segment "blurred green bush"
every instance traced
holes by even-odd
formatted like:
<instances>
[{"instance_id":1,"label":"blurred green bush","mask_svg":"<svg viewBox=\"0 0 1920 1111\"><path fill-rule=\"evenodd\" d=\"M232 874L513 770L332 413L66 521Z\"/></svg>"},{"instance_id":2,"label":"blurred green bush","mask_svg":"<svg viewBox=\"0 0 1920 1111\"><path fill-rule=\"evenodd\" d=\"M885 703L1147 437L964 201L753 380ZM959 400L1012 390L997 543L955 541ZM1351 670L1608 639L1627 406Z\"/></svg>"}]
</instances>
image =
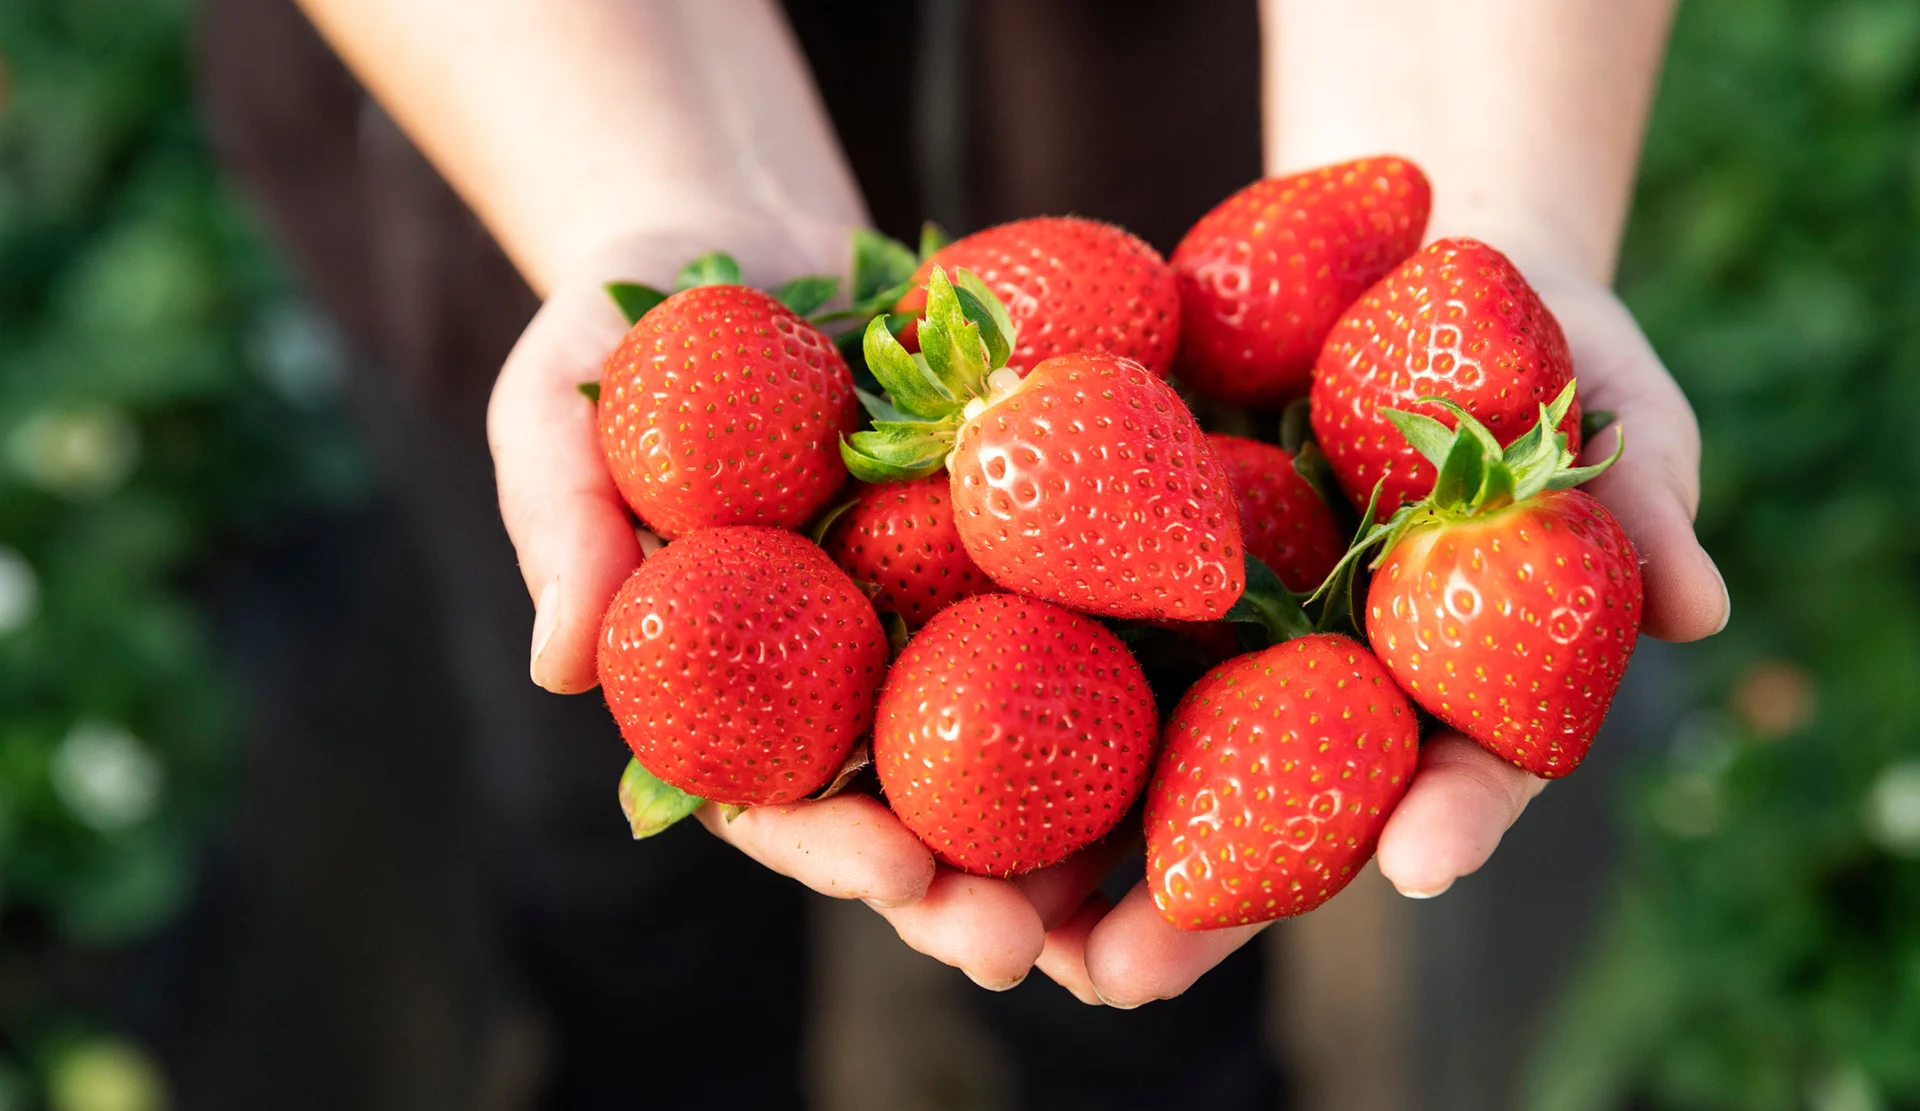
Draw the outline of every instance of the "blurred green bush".
<instances>
[{"instance_id":1,"label":"blurred green bush","mask_svg":"<svg viewBox=\"0 0 1920 1111\"><path fill-rule=\"evenodd\" d=\"M63 1106L95 1076L134 1074L75 1064L113 1058L112 1044L85 1041L90 1027L40 958L50 946L94 952L137 937L173 915L187 891L192 853L225 798L233 702L208 644L208 630L182 575L212 553L257 536L291 509L355 492L361 471L325 399L339 359L324 328L293 299L209 165L197 130L185 52L187 0L8 0L0 5L0 1108L43 1088Z\"/></svg>"},{"instance_id":2,"label":"blurred green bush","mask_svg":"<svg viewBox=\"0 0 1920 1111\"><path fill-rule=\"evenodd\" d=\"M1531 1082L1533 1107L1852 1111L1920 1107L1920 439L1907 423L1920 418L1920 4L1910 0L1690 0L1681 7L1626 254L1622 291L1696 405L1706 443L1700 532L1729 580L1734 616L1725 634L1688 653L1699 666L1697 709L1626 804L1634 839L1616 916L1593 963L1541 1040Z\"/></svg>"}]
</instances>

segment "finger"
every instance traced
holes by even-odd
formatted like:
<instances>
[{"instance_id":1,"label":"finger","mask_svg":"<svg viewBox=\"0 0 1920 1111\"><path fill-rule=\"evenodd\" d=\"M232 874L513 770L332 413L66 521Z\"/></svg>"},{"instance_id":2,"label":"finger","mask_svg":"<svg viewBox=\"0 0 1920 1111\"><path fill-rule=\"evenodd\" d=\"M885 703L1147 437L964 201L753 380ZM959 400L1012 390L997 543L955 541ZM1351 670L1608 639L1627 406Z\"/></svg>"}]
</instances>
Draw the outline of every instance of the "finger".
<instances>
[{"instance_id":1,"label":"finger","mask_svg":"<svg viewBox=\"0 0 1920 1111\"><path fill-rule=\"evenodd\" d=\"M1380 870L1404 896L1426 898L1442 893L1457 879L1482 867L1529 801L1545 786L1546 781L1520 770L1467 739L1445 733L1423 745L1419 767L1406 795L1391 815L1378 843L1377 858Z\"/></svg>"},{"instance_id":2,"label":"finger","mask_svg":"<svg viewBox=\"0 0 1920 1111\"><path fill-rule=\"evenodd\" d=\"M1035 965L1043 973L1066 989L1083 1003L1096 1006L1103 1005L1088 973L1085 956L1087 943L1092 932L1112 908L1112 903L1104 896L1096 892L1085 899L1079 909L1057 927L1048 931L1044 948Z\"/></svg>"},{"instance_id":3,"label":"finger","mask_svg":"<svg viewBox=\"0 0 1920 1111\"><path fill-rule=\"evenodd\" d=\"M1137 829L1127 836L1116 832L1057 865L1014 878L1012 882L1022 891L1039 915L1045 928L1051 932L1073 916L1127 854L1140 844L1140 836Z\"/></svg>"},{"instance_id":4,"label":"finger","mask_svg":"<svg viewBox=\"0 0 1920 1111\"><path fill-rule=\"evenodd\" d=\"M1037 913L1017 887L1005 880L974 876L943 867L937 870L923 898L906 906L876 908L909 947L965 972L977 985L996 991L1007 990L1022 982L1042 953L1047 938Z\"/></svg>"},{"instance_id":5,"label":"finger","mask_svg":"<svg viewBox=\"0 0 1920 1111\"><path fill-rule=\"evenodd\" d=\"M579 383L598 380L600 364L622 335L622 320L610 300L596 290L572 290L550 298L510 354L495 385L489 407L488 430L503 518L536 610L529 671L535 683L558 694L589 690L597 683L596 654L601 619L613 595L642 558L631 521L601 456L594 407L578 390Z\"/></svg>"},{"instance_id":6,"label":"finger","mask_svg":"<svg viewBox=\"0 0 1920 1111\"><path fill-rule=\"evenodd\" d=\"M926 847L877 799L857 794L841 794L825 800L750 808L729 822L715 804L704 805L696 814L709 830L759 863L829 897L863 899L883 907L911 904L926 895L936 867Z\"/></svg>"},{"instance_id":7,"label":"finger","mask_svg":"<svg viewBox=\"0 0 1920 1111\"><path fill-rule=\"evenodd\" d=\"M1699 496L1700 435L1691 407L1625 308L1613 299L1588 296L1555 306L1567 333L1580 379L1583 408L1615 411L1620 421L1584 447L1582 463L1596 463L1610 456L1623 429L1630 441L1619 462L1585 488L1609 508L1633 542L1642 561L1644 600L1642 630L1661 639L1686 642L1712 635L1725 626L1731 609L1726 587L1710 556L1699 545L1693 527Z\"/></svg>"},{"instance_id":8,"label":"finger","mask_svg":"<svg viewBox=\"0 0 1920 1111\"><path fill-rule=\"evenodd\" d=\"M1084 947L1084 962L1091 982L1101 1001L1123 1010L1181 994L1200 977L1264 929L1267 923L1201 931L1184 931L1167 922L1153 906L1146 880L1142 880L1091 930Z\"/></svg>"}]
</instances>

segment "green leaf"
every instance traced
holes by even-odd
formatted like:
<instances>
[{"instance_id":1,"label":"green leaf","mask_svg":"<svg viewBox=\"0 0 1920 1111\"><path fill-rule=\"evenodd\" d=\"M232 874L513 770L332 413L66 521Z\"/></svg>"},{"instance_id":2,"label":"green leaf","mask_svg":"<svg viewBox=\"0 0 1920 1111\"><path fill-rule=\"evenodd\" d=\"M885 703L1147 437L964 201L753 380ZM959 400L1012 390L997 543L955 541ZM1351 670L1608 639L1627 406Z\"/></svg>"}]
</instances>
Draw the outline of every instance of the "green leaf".
<instances>
[{"instance_id":1,"label":"green leaf","mask_svg":"<svg viewBox=\"0 0 1920 1111\"><path fill-rule=\"evenodd\" d=\"M1483 482L1486 452L1481 444L1471 435L1459 435L1453 442L1451 450L1439 466L1439 472L1430 498L1433 504L1443 507L1466 507Z\"/></svg>"},{"instance_id":2,"label":"green leaf","mask_svg":"<svg viewBox=\"0 0 1920 1111\"><path fill-rule=\"evenodd\" d=\"M742 275L738 262L725 252L713 251L702 255L686 265L678 274L676 288L682 291L702 286L742 284Z\"/></svg>"},{"instance_id":3,"label":"green leaf","mask_svg":"<svg viewBox=\"0 0 1920 1111\"><path fill-rule=\"evenodd\" d=\"M903 616L897 612L889 611L881 615L882 624L888 638L891 656L896 659L907 645L911 636Z\"/></svg>"},{"instance_id":4,"label":"green leaf","mask_svg":"<svg viewBox=\"0 0 1920 1111\"><path fill-rule=\"evenodd\" d=\"M1246 587L1241 596L1224 616L1224 620L1235 623L1257 625L1266 631L1270 644L1276 644L1313 632L1313 624L1302 606L1302 598L1287 589L1273 570L1249 552L1245 558Z\"/></svg>"},{"instance_id":5,"label":"green leaf","mask_svg":"<svg viewBox=\"0 0 1920 1111\"><path fill-rule=\"evenodd\" d=\"M901 422L912 420L911 416L901 411L884 398L869 391L856 387L855 393L871 420Z\"/></svg>"},{"instance_id":6,"label":"green leaf","mask_svg":"<svg viewBox=\"0 0 1920 1111\"><path fill-rule=\"evenodd\" d=\"M839 292L840 278L828 275L801 276L773 290L774 297L798 316L807 316L832 299Z\"/></svg>"},{"instance_id":7,"label":"green leaf","mask_svg":"<svg viewBox=\"0 0 1920 1111\"><path fill-rule=\"evenodd\" d=\"M868 369L891 397L893 404L911 416L934 420L946 419L959 413L965 404L936 381L918 359L901 345L888 326L886 318L876 316L868 325L863 337L863 353Z\"/></svg>"},{"instance_id":8,"label":"green leaf","mask_svg":"<svg viewBox=\"0 0 1920 1111\"><path fill-rule=\"evenodd\" d=\"M862 481L876 484L900 481L933 473L942 467L952 447L950 437L937 434L933 429L946 430L951 426L921 422L877 422L874 430L854 433L841 442L842 458L851 473Z\"/></svg>"},{"instance_id":9,"label":"green leaf","mask_svg":"<svg viewBox=\"0 0 1920 1111\"><path fill-rule=\"evenodd\" d=\"M1391 421L1410 445L1437 468L1443 464L1454 447L1455 431L1433 417L1384 407L1378 411Z\"/></svg>"},{"instance_id":10,"label":"green leaf","mask_svg":"<svg viewBox=\"0 0 1920 1111\"><path fill-rule=\"evenodd\" d=\"M609 282L603 287L619 308L629 325L635 324L649 311L667 298L668 294L656 288L633 282Z\"/></svg>"},{"instance_id":11,"label":"green leaf","mask_svg":"<svg viewBox=\"0 0 1920 1111\"><path fill-rule=\"evenodd\" d=\"M601 391L601 383L597 381L588 381L576 384L576 390L590 401L597 405Z\"/></svg>"},{"instance_id":12,"label":"green leaf","mask_svg":"<svg viewBox=\"0 0 1920 1111\"><path fill-rule=\"evenodd\" d=\"M1515 480L1512 470L1501 460L1482 458L1483 467L1481 482L1472 499L1476 512L1495 509L1515 502Z\"/></svg>"},{"instance_id":13,"label":"green leaf","mask_svg":"<svg viewBox=\"0 0 1920 1111\"><path fill-rule=\"evenodd\" d=\"M630 761L619 782L618 793L620 804L636 840L652 836L664 830L697 810L706 800L687 793L657 778L635 759Z\"/></svg>"},{"instance_id":14,"label":"green leaf","mask_svg":"<svg viewBox=\"0 0 1920 1111\"><path fill-rule=\"evenodd\" d=\"M1294 472L1306 482L1324 504L1337 509L1346 503L1329 461L1313 441L1309 439L1301 443L1293 454L1292 465Z\"/></svg>"},{"instance_id":15,"label":"green leaf","mask_svg":"<svg viewBox=\"0 0 1920 1111\"><path fill-rule=\"evenodd\" d=\"M923 223L919 243L919 258L922 263L952 241L952 237L936 221L928 220Z\"/></svg>"},{"instance_id":16,"label":"green leaf","mask_svg":"<svg viewBox=\"0 0 1920 1111\"><path fill-rule=\"evenodd\" d=\"M853 231L853 264L851 298L856 305L864 305L879 299L881 294L900 290L884 301L889 307L911 288L911 279L919 264L914 252L904 244L873 230L864 228Z\"/></svg>"},{"instance_id":17,"label":"green leaf","mask_svg":"<svg viewBox=\"0 0 1920 1111\"><path fill-rule=\"evenodd\" d=\"M1549 405L1545 407L1549 427L1557 429L1570 411L1576 397L1576 381L1569 381L1563 389Z\"/></svg>"},{"instance_id":18,"label":"green leaf","mask_svg":"<svg viewBox=\"0 0 1920 1111\"><path fill-rule=\"evenodd\" d=\"M1469 433L1478 441L1489 455L1497 457L1501 454L1502 449L1496 437L1468 411L1453 399L1435 395L1429 395L1417 399L1418 403L1438 405L1456 417L1457 430Z\"/></svg>"},{"instance_id":19,"label":"green leaf","mask_svg":"<svg viewBox=\"0 0 1920 1111\"><path fill-rule=\"evenodd\" d=\"M983 341L987 346L990 369L1004 366L1017 340L1017 329L1003 303L976 273L960 268L953 277L963 313L980 327Z\"/></svg>"},{"instance_id":20,"label":"green leaf","mask_svg":"<svg viewBox=\"0 0 1920 1111\"><path fill-rule=\"evenodd\" d=\"M1347 632L1364 640L1364 616L1359 609L1365 593L1358 589L1358 576L1367 562L1363 557L1369 546L1390 534L1390 528L1377 528L1374 523L1385 480L1375 485L1363 512L1348 551L1308 599L1321 599L1320 615L1314 626L1317 632Z\"/></svg>"},{"instance_id":21,"label":"green leaf","mask_svg":"<svg viewBox=\"0 0 1920 1111\"><path fill-rule=\"evenodd\" d=\"M1588 441L1619 419L1616 412L1610 410L1596 409L1583 411L1580 426L1582 442Z\"/></svg>"},{"instance_id":22,"label":"green leaf","mask_svg":"<svg viewBox=\"0 0 1920 1111\"><path fill-rule=\"evenodd\" d=\"M1556 490L1570 489L1586 482L1608 470L1623 456L1625 445L1625 431L1623 425L1616 429L1616 445L1612 454L1600 463L1585 467L1566 468L1555 473L1546 481L1546 488Z\"/></svg>"},{"instance_id":23,"label":"green leaf","mask_svg":"<svg viewBox=\"0 0 1920 1111\"><path fill-rule=\"evenodd\" d=\"M823 545L826 537L836 522L850 510L860 503L860 498L851 498L831 507L819 515L804 531L804 535L816 545Z\"/></svg>"},{"instance_id":24,"label":"green leaf","mask_svg":"<svg viewBox=\"0 0 1920 1111\"><path fill-rule=\"evenodd\" d=\"M1282 448L1297 455L1302 445L1309 443L1312 436L1310 400L1303 396L1290 403L1283 412L1279 432L1279 443Z\"/></svg>"},{"instance_id":25,"label":"green leaf","mask_svg":"<svg viewBox=\"0 0 1920 1111\"><path fill-rule=\"evenodd\" d=\"M926 358L933 379L954 399L983 395L989 368L979 326L966 317L957 294L942 268L936 266L929 277L927 309L918 331L921 352Z\"/></svg>"}]
</instances>

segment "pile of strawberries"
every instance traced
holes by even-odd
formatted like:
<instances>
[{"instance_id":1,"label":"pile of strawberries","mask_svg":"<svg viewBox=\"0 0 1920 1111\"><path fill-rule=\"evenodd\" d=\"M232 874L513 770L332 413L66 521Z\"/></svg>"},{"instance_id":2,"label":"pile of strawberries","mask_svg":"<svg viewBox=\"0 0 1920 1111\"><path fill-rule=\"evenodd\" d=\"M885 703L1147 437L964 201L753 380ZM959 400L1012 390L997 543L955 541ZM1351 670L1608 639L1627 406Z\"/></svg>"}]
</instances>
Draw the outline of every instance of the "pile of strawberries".
<instances>
[{"instance_id":1,"label":"pile of strawberries","mask_svg":"<svg viewBox=\"0 0 1920 1111\"><path fill-rule=\"evenodd\" d=\"M1012 875L1055 864L1107 835L1143 798L1148 873L1157 907L1176 926L1202 930L1304 913L1336 894L1364 864L1416 771L1421 731L1436 720L1539 777L1567 775L1586 755L1635 645L1642 606L1637 556L1616 521L1576 485L1607 466L1576 467L1583 429L1567 342L1554 318L1505 256L1480 241L1447 238L1422 247L1431 190L1410 161L1376 157L1254 183L1199 219L1168 261L1125 230L1074 217L1021 220L948 243L931 229L919 253L872 235L858 238L851 307L823 313L837 283L805 278L770 294L746 287L724 255L698 260L672 296L625 284L611 290L636 322L606 363L597 397L604 456L642 525L669 541L634 573L607 610L598 663L605 696L634 755L621 791L637 834L659 829L709 800L732 808L787 803L859 785L869 753L884 800L942 862L977 874ZM1272 427L1271 439L1208 429ZM859 322L836 343L821 326Z\"/></svg>"}]
</instances>

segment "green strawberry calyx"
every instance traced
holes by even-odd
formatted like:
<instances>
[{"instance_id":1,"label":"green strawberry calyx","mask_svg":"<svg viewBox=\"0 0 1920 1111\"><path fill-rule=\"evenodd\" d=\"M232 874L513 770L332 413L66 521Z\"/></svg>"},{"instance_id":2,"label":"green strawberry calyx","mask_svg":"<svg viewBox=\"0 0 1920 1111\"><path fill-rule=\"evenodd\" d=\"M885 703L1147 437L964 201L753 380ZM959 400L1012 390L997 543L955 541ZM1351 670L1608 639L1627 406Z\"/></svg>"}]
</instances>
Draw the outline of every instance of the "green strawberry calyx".
<instances>
[{"instance_id":1,"label":"green strawberry calyx","mask_svg":"<svg viewBox=\"0 0 1920 1111\"><path fill-rule=\"evenodd\" d=\"M663 831L692 813L704 804L705 800L680 790L653 775L636 759L631 759L619 782L618 793L620 804L636 840L647 838Z\"/></svg>"},{"instance_id":2,"label":"green strawberry calyx","mask_svg":"<svg viewBox=\"0 0 1920 1111\"><path fill-rule=\"evenodd\" d=\"M870 484L901 481L930 474L944 466L962 426L1019 389L1021 374L1005 365L1013 349L1017 332L1004 306L976 274L957 269L950 280L943 267L935 266L929 275L926 311L918 326L919 353L907 352L886 317L876 317L867 324L861 343L867 367L884 390L884 398L861 390L859 397L872 419L872 430L856 432L841 441L841 456L852 475Z\"/></svg>"},{"instance_id":3,"label":"green strawberry calyx","mask_svg":"<svg viewBox=\"0 0 1920 1111\"><path fill-rule=\"evenodd\" d=\"M1570 381L1552 403L1540 405L1538 423L1504 449L1489 429L1452 399L1435 396L1420 397L1418 404L1440 406L1457 420L1453 429L1431 416L1388 408L1380 409L1415 449L1435 466L1438 475L1428 497L1402 507L1385 520L1364 528L1314 598L1330 591L1342 577L1349 585L1359 562L1370 552L1377 552L1367 565L1376 567L1410 530L1427 525L1454 522L1496 512L1548 491L1571 489L1605 472L1621 457L1625 446L1624 427L1619 428L1614 453L1593 466L1579 466L1560 427L1573 403L1577 385Z\"/></svg>"}]
</instances>

